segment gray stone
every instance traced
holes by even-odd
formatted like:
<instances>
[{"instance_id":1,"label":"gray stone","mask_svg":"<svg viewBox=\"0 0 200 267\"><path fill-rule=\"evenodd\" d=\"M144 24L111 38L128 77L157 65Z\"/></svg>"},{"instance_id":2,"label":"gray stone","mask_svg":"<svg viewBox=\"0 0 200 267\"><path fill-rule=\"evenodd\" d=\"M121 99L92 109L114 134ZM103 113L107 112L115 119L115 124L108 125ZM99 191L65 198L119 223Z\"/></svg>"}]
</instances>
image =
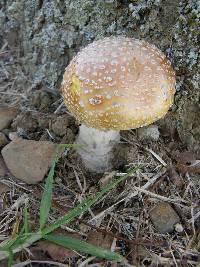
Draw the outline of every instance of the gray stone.
<instances>
[{"instance_id":1,"label":"gray stone","mask_svg":"<svg viewBox=\"0 0 200 267\"><path fill-rule=\"evenodd\" d=\"M0 107L0 130L4 130L2 129L6 128L10 125L13 120L17 115L19 111L18 109L9 107Z\"/></svg>"},{"instance_id":2,"label":"gray stone","mask_svg":"<svg viewBox=\"0 0 200 267\"><path fill-rule=\"evenodd\" d=\"M19 134L16 132L10 132L8 136L9 136L9 139L13 141L14 140L20 138Z\"/></svg>"},{"instance_id":3,"label":"gray stone","mask_svg":"<svg viewBox=\"0 0 200 267\"><path fill-rule=\"evenodd\" d=\"M49 168L51 164L52 157L56 147L56 145L50 142L46 141L37 141L18 139L16 139L7 145L2 149L2 155L7 166L11 173L17 178L29 184L34 184L42 181Z\"/></svg>"},{"instance_id":4,"label":"gray stone","mask_svg":"<svg viewBox=\"0 0 200 267\"><path fill-rule=\"evenodd\" d=\"M143 140L152 141L158 141L160 134L159 129L158 131L158 126L156 125L149 125L151 126L139 128L137 131L138 137Z\"/></svg>"},{"instance_id":5,"label":"gray stone","mask_svg":"<svg viewBox=\"0 0 200 267\"><path fill-rule=\"evenodd\" d=\"M168 203L164 202L161 202L157 204L156 205L150 212L150 217L153 224L158 232L163 233L169 233L175 230L175 225L180 222L180 219L176 212L174 210Z\"/></svg>"}]
</instances>

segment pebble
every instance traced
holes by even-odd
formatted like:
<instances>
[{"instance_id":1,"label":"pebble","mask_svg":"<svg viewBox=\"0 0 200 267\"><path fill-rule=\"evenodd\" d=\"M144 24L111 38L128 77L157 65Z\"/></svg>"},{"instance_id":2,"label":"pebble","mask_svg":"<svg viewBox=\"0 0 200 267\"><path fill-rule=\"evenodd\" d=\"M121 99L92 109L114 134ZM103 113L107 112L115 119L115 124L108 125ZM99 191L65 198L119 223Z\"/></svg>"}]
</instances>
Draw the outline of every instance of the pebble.
<instances>
[{"instance_id":1,"label":"pebble","mask_svg":"<svg viewBox=\"0 0 200 267\"><path fill-rule=\"evenodd\" d=\"M180 233L184 231L184 229L182 225L183 224L177 223L175 226L175 228L176 232Z\"/></svg>"},{"instance_id":2,"label":"pebble","mask_svg":"<svg viewBox=\"0 0 200 267\"><path fill-rule=\"evenodd\" d=\"M20 180L24 181L28 184L35 184L43 180L51 164L52 157L56 147L56 145L51 142L45 141L38 141L19 139L15 139L4 147L1 152L4 160L8 168L13 175Z\"/></svg>"},{"instance_id":3,"label":"pebble","mask_svg":"<svg viewBox=\"0 0 200 267\"><path fill-rule=\"evenodd\" d=\"M19 110L15 108L7 107L0 107L0 131L8 127L19 112Z\"/></svg>"},{"instance_id":4,"label":"pebble","mask_svg":"<svg viewBox=\"0 0 200 267\"><path fill-rule=\"evenodd\" d=\"M149 125L151 126L139 128L137 131L137 132L139 139L143 140L152 141L158 141L160 134L159 129L158 131L158 126L156 125Z\"/></svg>"},{"instance_id":5,"label":"pebble","mask_svg":"<svg viewBox=\"0 0 200 267\"><path fill-rule=\"evenodd\" d=\"M21 138L17 132L10 132L8 136L11 141L12 139L12 141L16 139Z\"/></svg>"},{"instance_id":6,"label":"pebble","mask_svg":"<svg viewBox=\"0 0 200 267\"><path fill-rule=\"evenodd\" d=\"M4 133L0 132L0 147L4 146L4 145L8 144L8 140Z\"/></svg>"},{"instance_id":7,"label":"pebble","mask_svg":"<svg viewBox=\"0 0 200 267\"><path fill-rule=\"evenodd\" d=\"M170 233L174 231L175 229L175 225L180 222L180 218L179 217L173 208L168 203L164 202L157 203L154 207L150 212L150 218L157 231L161 233Z\"/></svg>"}]
</instances>

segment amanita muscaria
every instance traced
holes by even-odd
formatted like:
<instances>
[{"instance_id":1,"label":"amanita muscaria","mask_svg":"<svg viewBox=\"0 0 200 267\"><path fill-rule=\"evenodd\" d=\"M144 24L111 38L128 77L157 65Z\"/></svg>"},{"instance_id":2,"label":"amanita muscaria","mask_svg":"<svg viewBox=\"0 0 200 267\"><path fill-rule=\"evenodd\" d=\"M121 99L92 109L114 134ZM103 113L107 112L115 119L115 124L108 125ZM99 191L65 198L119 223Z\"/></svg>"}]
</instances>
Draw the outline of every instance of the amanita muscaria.
<instances>
[{"instance_id":1,"label":"amanita muscaria","mask_svg":"<svg viewBox=\"0 0 200 267\"><path fill-rule=\"evenodd\" d=\"M119 131L138 128L148 125L159 119L165 115L173 102L175 90L175 75L173 70L169 61L161 51L154 46L144 41L131 38L121 37L110 37L95 41L84 48L74 57L66 69L63 77L62 88L62 93L65 103L72 114L82 123L77 140L78 143L86 145L82 148L77 149L86 167L91 170L97 172L103 172L112 168L110 161L112 148L120 139Z\"/></svg>"}]
</instances>

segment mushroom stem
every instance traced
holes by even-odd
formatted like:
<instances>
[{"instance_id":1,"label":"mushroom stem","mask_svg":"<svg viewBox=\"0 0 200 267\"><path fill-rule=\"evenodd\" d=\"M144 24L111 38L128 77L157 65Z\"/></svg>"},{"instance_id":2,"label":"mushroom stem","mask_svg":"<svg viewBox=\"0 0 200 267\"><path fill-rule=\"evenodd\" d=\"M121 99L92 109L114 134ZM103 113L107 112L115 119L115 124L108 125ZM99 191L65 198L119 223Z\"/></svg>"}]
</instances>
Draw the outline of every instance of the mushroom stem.
<instances>
[{"instance_id":1,"label":"mushroom stem","mask_svg":"<svg viewBox=\"0 0 200 267\"><path fill-rule=\"evenodd\" d=\"M112 167L111 161L112 157L112 150L115 144L119 142L120 138L120 136L119 131L114 131L112 130L108 131L104 131L89 127L85 126L87 125L82 124L79 129L79 134L77 138L76 143L84 145L83 147L79 148L77 148L77 151L81 158L86 168L90 170L91 171L98 173L102 173L111 169Z\"/></svg>"}]
</instances>

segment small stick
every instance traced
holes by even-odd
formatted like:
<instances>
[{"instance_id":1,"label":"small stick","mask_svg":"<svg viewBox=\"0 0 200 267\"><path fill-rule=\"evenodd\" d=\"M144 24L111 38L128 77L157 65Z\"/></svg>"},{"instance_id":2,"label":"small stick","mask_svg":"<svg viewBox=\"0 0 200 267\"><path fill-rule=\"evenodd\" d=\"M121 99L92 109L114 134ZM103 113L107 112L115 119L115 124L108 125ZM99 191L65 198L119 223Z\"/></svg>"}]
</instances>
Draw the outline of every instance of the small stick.
<instances>
[{"instance_id":1,"label":"small stick","mask_svg":"<svg viewBox=\"0 0 200 267\"><path fill-rule=\"evenodd\" d=\"M93 257L90 257L85 260L80 264L77 266L80 267L89 266L88 263L96 258L97 257L91 256Z\"/></svg>"},{"instance_id":2,"label":"small stick","mask_svg":"<svg viewBox=\"0 0 200 267\"><path fill-rule=\"evenodd\" d=\"M167 165L167 163L156 153L155 153L152 149L144 148L153 155L165 168Z\"/></svg>"},{"instance_id":3,"label":"small stick","mask_svg":"<svg viewBox=\"0 0 200 267\"><path fill-rule=\"evenodd\" d=\"M64 104L64 102L62 102L57 108L54 112L54 114L60 113L59 112L63 106Z\"/></svg>"},{"instance_id":4,"label":"small stick","mask_svg":"<svg viewBox=\"0 0 200 267\"><path fill-rule=\"evenodd\" d=\"M134 188L135 190L146 194L154 198L157 198L163 201L177 204L183 206L177 202L183 202L188 203L185 200L177 198L171 199L173 198L168 198L154 193L149 191L142 188L141 188L134 186ZM186 208L185 205L184 208Z\"/></svg>"},{"instance_id":5,"label":"small stick","mask_svg":"<svg viewBox=\"0 0 200 267\"><path fill-rule=\"evenodd\" d=\"M115 203L105 210L98 214L93 218L88 222L90 222L94 220L96 220L102 216L106 213L110 211L117 205L122 202L130 199L138 195L138 191L136 191L134 192L129 194L129 195ZM152 178L143 186L141 188L145 190L147 189L155 183L165 172L161 172L159 173Z\"/></svg>"}]
</instances>

